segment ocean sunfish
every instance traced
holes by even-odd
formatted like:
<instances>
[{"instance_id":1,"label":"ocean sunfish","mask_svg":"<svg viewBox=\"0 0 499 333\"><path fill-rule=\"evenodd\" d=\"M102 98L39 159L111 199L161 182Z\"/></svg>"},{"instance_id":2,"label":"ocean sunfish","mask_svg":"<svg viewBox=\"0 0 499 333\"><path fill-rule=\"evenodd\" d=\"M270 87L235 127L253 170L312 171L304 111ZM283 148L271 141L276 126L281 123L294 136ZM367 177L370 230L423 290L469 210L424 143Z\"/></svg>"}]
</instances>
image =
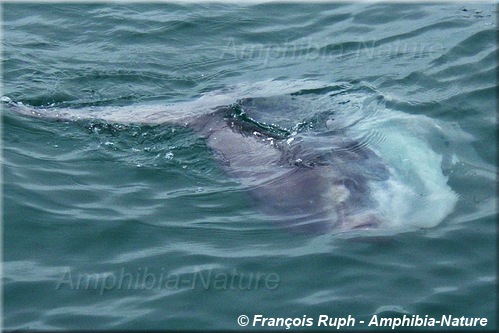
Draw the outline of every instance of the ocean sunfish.
<instances>
[{"instance_id":1,"label":"ocean sunfish","mask_svg":"<svg viewBox=\"0 0 499 333\"><path fill-rule=\"evenodd\" d=\"M135 107L108 107L77 109L32 108L4 97L3 104L16 112L29 116L62 120L97 119L114 123L128 123L147 124L172 123L187 127L204 138L225 171L240 182L257 208L271 220L286 228L311 230L321 232L361 229L374 229L382 227L388 217L384 214L376 195L386 190L391 191L392 170L376 152L358 140L350 138L340 131L325 136L318 132L296 129L290 130L286 127L259 120L260 112L268 99L245 97L236 100L229 98L201 98L195 102L165 107L149 108L143 112ZM281 107L300 107L300 103L291 104ZM284 112L281 118L287 120Z\"/></svg>"}]
</instances>

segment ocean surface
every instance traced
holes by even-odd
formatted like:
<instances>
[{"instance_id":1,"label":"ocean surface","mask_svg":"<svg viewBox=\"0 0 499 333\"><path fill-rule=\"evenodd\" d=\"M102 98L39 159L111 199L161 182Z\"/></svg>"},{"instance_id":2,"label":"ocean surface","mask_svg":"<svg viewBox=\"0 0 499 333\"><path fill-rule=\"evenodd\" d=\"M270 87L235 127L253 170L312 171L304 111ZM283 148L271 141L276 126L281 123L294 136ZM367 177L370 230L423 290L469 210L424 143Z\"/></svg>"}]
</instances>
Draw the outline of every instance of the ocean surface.
<instances>
[{"instance_id":1,"label":"ocean surface","mask_svg":"<svg viewBox=\"0 0 499 333\"><path fill-rule=\"evenodd\" d=\"M441 318L445 316L488 319L486 329L494 329L497 323L496 186L496 100L497 82L496 5L489 3L431 4L346 3L242 4L10 4L2 4L3 242L3 327L10 329L229 329L256 330L273 328L254 321L254 316L295 318L293 329L317 329L319 315L335 318L353 316L356 330L368 329L373 315L383 318ZM217 105L239 105L235 120L256 128L228 141L231 156L264 171L270 166L257 160L270 146L259 143L262 154L249 158L247 146L259 134L293 148L296 141L321 161L304 167L302 158L292 162L304 170L324 170L328 157L346 162L331 170L341 175L355 175L353 182L323 195L334 201L365 180L369 186L358 191L372 198L362 205L383 215L381 227L372 227L373 217L362 218L357 205L349 205L353 223L341 228L324 218L312 220L325 228L313 228L309 212L296 224L287 224L292 214L269 214L276 197L284 198L283 207L297 199L283 184L293 185L292 178L283 177L266 201L254 195L267 184L250 182L238 167L224 162L213 143L171 119L205 114ZM360 148L341 155L342 138L356 143ZM309 199L316 181L304 183L301 203ZM313 326L306 326L306 318L312 318ZM372 156L362 160L360 151ZM332 220L343 220L339 212Z\"/></svg>"}]
</instances>

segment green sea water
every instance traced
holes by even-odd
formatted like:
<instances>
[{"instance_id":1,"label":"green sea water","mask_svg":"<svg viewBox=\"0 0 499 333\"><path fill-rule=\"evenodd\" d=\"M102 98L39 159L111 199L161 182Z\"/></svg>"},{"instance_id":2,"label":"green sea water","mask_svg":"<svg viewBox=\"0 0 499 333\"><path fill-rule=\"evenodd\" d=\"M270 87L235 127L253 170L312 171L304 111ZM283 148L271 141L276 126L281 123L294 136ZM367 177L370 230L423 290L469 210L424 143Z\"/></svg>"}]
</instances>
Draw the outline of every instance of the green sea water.
<instances>
[{"instance_id":1,"label":"green sea water","mask_svg":"<svg viewBox=\"0 0 499 333\"><path fill-rule=\"evenodd\" d=\"M227 174L204 140L189 130L172 124L121 124L95 120L61 121L26 117L6 108L2 109L3 135L3 327L10 329L113 329L264 330L272 327L253 325L253 316L314 319L314 325L293 328L316 329L319 316L356 318L355 330L368 329L373 315L385 318L456 316L488 318L487 330L497 326L496 203L496 99L497 83L496 4L487 3L435 4L344 3L243 4L217 3L191 4L2 4L2 8L2 95L35 109L67 108L74 110L126 107L130 113L140 114L143 105L163 105L195 101L198 97L242 84L271 81L298 82L310 80L345 89L345 110L353 110L353 96L360 91L374 97L387 110L429 119L442 126L442 143L450 150L443 173L458 202L449 214L435 226L422 227L424 218L417 218L410 229L380 235L374 232L297 232L273 223L253 203L237 179ZM288 114L284 105L274 104L265 115L292 127L316 114L305 106ZM415 158L418 169L430 168L428 155ZM437 213L426 207L414 208L430 217ZM249 326L239 326L238 316L249 316ZM326 97L333 89L313 92ZM425 136L432 148L437 143ZM416 329L442 329L438 326Z\"/></svg>"}]
</instances>

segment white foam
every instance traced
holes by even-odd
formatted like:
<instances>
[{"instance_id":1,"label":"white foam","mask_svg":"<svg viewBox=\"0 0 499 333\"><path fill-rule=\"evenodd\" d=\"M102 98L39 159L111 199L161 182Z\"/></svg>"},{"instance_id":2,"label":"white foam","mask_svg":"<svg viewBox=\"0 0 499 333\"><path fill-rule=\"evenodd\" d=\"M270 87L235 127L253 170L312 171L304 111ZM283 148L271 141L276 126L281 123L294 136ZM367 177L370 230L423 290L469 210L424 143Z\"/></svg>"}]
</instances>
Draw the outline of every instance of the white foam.
<instances>
[{"instance_id":1,"label":"white foam","mask_svg":"<svg viewBox=\"0 0 499 333\"><path fill-rule=\"evenodd\" d=\"M375 118L366 117L355 125L350 131L353 136L360 136L376 129L383 136L383 140L373 141L371 147L383 160L390 169L392 175L388 181L382 182L371 182L372 194L379 205L378 209L384 217L384 227L391 228L429 228L437 225L454 210L458 197L448 184L448 179L442 172L442 156L433 150L429 141L432 132L441 131L441 126L432 119L422 115L410 115L378 105L378 109Z\"/></svg>"}]
</instances>

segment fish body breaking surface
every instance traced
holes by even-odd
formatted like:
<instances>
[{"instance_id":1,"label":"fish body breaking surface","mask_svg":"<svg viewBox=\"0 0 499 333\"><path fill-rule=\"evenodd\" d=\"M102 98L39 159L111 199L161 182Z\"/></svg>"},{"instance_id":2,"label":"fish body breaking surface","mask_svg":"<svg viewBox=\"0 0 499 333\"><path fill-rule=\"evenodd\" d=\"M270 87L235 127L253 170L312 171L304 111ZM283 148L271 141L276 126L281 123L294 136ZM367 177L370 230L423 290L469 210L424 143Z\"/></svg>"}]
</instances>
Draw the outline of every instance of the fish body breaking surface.
<instances>
[{"instance_id":1,"label":"fish body breaking surface","mask_svg":"<svg viewBox=\"0 0 499 333\"><path fill-rule=\"evenodd\" d=\"M204 95L195 101L166 105L145 105L69 108L57 107L37 108L13 102L7 97L2 98L3 105L18 113L34 117L67 121L97 119L113 123L159 124L171 123L190 128L198 135L202 136L227 174L239 181L256 207L273 221L285 227L323 232L359 229L398 229L434 227L453 211L457 197L448 184L441 165L444 152L442 125L427 116L407 114L386 108L380 94L364 86L355 86L345 83L332 85L303 81L292 82L266 81L255 84L238 86Z\"/></svg>"}]
</instances>

